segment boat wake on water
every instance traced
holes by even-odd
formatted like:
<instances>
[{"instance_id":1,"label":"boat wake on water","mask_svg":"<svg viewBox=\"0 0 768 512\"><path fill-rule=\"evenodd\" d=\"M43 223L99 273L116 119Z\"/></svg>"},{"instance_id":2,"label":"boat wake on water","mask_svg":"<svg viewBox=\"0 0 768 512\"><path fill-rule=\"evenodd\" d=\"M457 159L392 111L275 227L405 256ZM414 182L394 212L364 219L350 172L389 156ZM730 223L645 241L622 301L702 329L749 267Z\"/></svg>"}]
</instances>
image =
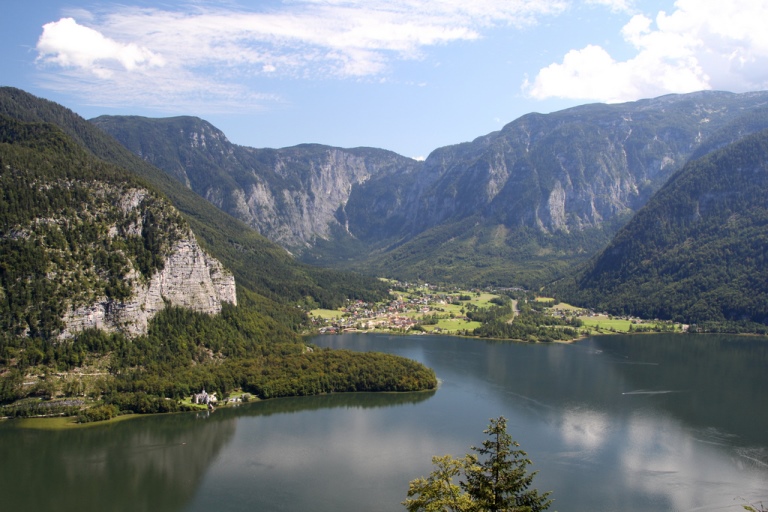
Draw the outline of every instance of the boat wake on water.
<instances>
[{"instance_id":1,"label":"boat wake on water","mask_svg":"<svg viewBox=\"0 0 768 512\"><path fill-rule=\"evenodd\" d=\"M633 390L635 391L622 392L622 395L659 395L663 394L680 393L684 391L679 390Z\"/></svg>"}]
</instances>

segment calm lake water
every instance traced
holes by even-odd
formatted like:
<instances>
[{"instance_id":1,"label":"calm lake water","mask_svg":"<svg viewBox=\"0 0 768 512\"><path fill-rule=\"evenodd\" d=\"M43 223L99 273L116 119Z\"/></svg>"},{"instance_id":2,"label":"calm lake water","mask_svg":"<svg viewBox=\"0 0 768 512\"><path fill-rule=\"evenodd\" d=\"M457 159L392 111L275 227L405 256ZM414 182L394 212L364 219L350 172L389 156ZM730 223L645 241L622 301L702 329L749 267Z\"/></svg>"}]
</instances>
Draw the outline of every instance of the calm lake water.
<instances>
[{"instance_id":1,"label":"calm lake water","mask_svg":"<svg viewBox=\"0 0 768 512\"><path fill-rule=\"evenodd\" d=\"M107 426L56 432L19 429L12 421L0 425L0 510L155 511L402 511L409 480L431 472L431 456L449 453L459 457L481 442L490 417L506 416L509 432L533 460L535 488L553 491L553 511L642 511L741 510L743 502L768 502L768 340L719 336L617 336L586 339L571 345L505 343L432 336L341 335L313 338L317 345L395 353L421 361L435 370L442 384L436 392L405 394L350 394L266 401L208 414L184 414L138 418Z\"/></svg>"}]
</instances>

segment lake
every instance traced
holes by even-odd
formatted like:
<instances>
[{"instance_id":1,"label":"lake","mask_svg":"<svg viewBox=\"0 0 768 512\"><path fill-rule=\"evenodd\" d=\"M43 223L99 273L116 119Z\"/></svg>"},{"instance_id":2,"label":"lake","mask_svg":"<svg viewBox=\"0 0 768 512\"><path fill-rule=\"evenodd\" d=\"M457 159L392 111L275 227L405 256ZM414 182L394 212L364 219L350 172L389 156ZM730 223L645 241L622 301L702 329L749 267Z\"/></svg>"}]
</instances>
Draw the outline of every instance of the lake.
<instances>
[{"instance_id":1,"label":"lake","mask_svg":"<svg viewBox=\"0 0 768 512\"><path fill-rule=\"evenodd\" d=\"M768 504L768 341L760 338L687 335L602 336L567 344L529 344L444 337L347 334L314 338L312 342L320 346L389 352L415 359L435 369L441 385L435 392L399 394L346 394L265 401L217 411L143 417L108 425L61 431L21 430L16 422L0 422L0 506L3 510L112 511L402 511L409 480L430 473L432 455L463 455L482 442L490 417L505 416L508 430L533 462L535 488L553 491L553 511L644 511L739 510L747 502Z\"/></svg>"}]
</instances>

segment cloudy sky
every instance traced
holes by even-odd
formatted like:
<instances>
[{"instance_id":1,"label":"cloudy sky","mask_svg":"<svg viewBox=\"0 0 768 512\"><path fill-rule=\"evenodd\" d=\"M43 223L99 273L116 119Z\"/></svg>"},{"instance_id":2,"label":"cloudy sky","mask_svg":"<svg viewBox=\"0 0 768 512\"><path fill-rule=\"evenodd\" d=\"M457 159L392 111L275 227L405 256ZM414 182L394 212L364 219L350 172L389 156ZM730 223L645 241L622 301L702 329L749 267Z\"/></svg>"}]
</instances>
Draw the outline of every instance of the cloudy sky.
<instances>
[{"instance_id":1,"label":"cloudy sky","mask_svg":"<svg viewBox=\"0 0 768 512\"><path fill-rule=\"evenodd\" d=\"M496 130L527 112L549 112L589 102L616 102L707 89L739 92L768 89L768 0L300 0L122 0L118 2L82 0L3 1L0 10L0 36L5 54L0 63L0 85L14 86L64 105L87 118L103 114L132 114L158 117L193 114L211 122L236 143L256 147L283 147L309 141L343 147L374 146L421 158L437 147L466 141Z\"/></svg>"}]
</instances>

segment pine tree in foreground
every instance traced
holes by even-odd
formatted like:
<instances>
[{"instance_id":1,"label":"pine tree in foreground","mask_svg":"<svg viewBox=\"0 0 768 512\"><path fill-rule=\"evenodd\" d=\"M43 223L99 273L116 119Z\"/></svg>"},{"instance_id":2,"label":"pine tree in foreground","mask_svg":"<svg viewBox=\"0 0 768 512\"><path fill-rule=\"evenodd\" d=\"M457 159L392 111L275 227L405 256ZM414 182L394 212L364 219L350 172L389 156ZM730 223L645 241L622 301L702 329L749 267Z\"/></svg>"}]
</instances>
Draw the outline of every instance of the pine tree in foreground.
<instances>
[{"instance_id":1,"label":"pine tree in foreground","mask_svg":"<svg viewBox=\"0 0 768 512\"><path fill-rule=\"evenodd\" d=\"M536 472L529 473L526 467L532 463L525 453L506 431L506 418L491 419L488 429L483 432L489 437L478 447L472 447L473 453L457 460L451 456L433 457L432 461L436 468L427 478L419 478L409 482L408 499L402 503L409 512L536 512L548 509L551 502L548 492L541 494L531 486ZM463 473L464 480L455 485L453 479Z\"/></svg>"}]
</instances>

